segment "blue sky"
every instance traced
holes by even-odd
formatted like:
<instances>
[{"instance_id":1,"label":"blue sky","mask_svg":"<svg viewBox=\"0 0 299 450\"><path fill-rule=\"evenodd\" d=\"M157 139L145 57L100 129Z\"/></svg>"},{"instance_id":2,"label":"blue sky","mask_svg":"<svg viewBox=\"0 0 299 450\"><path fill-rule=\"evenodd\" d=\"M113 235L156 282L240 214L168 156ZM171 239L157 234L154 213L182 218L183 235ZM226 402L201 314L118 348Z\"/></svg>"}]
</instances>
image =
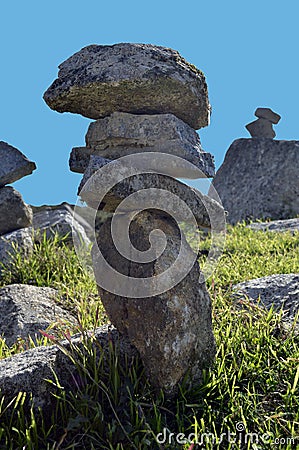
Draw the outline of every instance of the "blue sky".
<instances>
[{"instance_id":1,"label":"blue sky","mask_svg":"<svg viewBox=\"0 0 299 450\"><path fill-rule=\"evenodd\" d=\"M74 114L59 114L49 109L42 99L43 93L56 77L58 64L83 47L92 43L109 44L120 42L143 42L170 47L177 50L189 61L205 72L208 84L210 100L213 110L210 126L199 131L204 149L214 154L217 168L221 164L227 149L234 139L250 136L243 126L254 119L254 110L259 106L269 106L283 117L276 127L277 139L299 140L298 88L299 76L298 46L299 42L298 20L299 14L299 0L204 1L194 0L184 2L153 0L149 2L133 1L84 1L54 0L50 2L13 0L1 3L0 10L1 19L0 36L1 55L0 88L1 107L0 138L18 148L37 164L38 168L33 174L14 184L27 202L35 205L59 203L63 201L75 202L77 189L81 176L70 172L68 166L68 158L72 147L84 145L84 138L90 120Z\"/></svg>"}]
</instances>

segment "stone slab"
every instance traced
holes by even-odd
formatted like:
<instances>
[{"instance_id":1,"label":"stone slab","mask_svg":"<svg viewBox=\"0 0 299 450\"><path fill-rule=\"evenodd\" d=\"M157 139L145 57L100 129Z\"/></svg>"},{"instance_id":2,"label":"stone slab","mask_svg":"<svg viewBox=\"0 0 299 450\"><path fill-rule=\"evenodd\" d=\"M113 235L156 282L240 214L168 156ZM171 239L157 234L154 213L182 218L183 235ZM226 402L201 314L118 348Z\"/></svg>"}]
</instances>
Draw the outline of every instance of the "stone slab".
<instances>
[{"instance_id":1,"label":"stone slab","mask_svg":"<svg viewBox=\"0 0 299 450\"><path fill-rule=\"evenodd\" d=\"M116 112L110 116L96 121L90 124L86 137L86 147L91 149L90 153L111 159L116 159L125 155L141 152L156 152L172 154L187 160L203 171L202 176L213 177L215 172L213 156L208 153L203 151L201 145L199 136L194 129L172 114L139 115ZM187 167L182 168L178 177L185 178L197 178L198 171L187 170ZM75 155L71 156L72 167L77 160L76 172L82 168L83 164L74 151ZM87 151L83 152L81 148L82 158L85 162Z\"/></svg>"},{"instance_id":2,"label":"stone slab","mask_svg":"<svg viewBox=\"0 0 299 450\"><path fill-rule=\"evenodd\" d=\"M184 143L178 139L171 141L165 141L153 147L145 147L141 148L135 147L119 147L107 148L103 150L93 150L86 147L77 147L73 148L70 157L69 162L70 170L79 173L84 173L88 167L91 155L95 156L99 156L106 159L113 160L118 159L124 156L140 153L151 153L151 157L147 162L147 169L153 171L161 170L161 164L165 173L176 178L196 179L200 178L213 177L215 173L214 159L211 154L203 151L199 152L188 143ZM180 161L172 161L172 164L163 165L163 153L180 157Z\"/></svg>"},{"instance_id":3,"label":"stone slab","mask_svg":"<svg viewBox=\"0 0 299 450\"><path fill-rule=\"evenodd\" d=\"M198 133L191 127L183 121L172 114L156 114L152 115L144 114L131 114L119 112L115 112L109 116L91 123L86 134L86 146L98 150L102 150L113 147L150 147L158 145L162 142L173 140L191 144L197 151L201 151L201 145Z\"/></svg>"},{"instance_id":4,"label":"stone slab","mask_svg":"<svg viewBox=\"0 0 299 450\"><path fill-rule=\"evenodd\" d=\"M257 108L255 112L255 116L259 118L263 118L268 120L274 124L276 124L280 121L281 117L280 115L274 112L269 108L265 108L259 107L261 108Z\"/></svg>"},{"instance_id":5,"label":"stone slab","mask_svg":"<svg viewBox=\"0 0 299 450\"><path fill-rule=\"evenodd\" d=\"M173 212L178 220L184 221L188 219L184 210L182 210L182 203L188 206L197 222L199 226L223 230L225 227L225 216L223 208L218 202L181 182L171 177L158 173L143 173L128 177L131 172L131 167L126 166L118 161L112 161L96 156L92 156L88 167L85 173L78 190L78 195L92 208L106 211L107 212L113 212L117 206L131 194L144 190L144 201L140 197L140 204L146 207L148 200L152 201L152 195L145 191L154 188L159 189L159 197L158 201L161 207L167 208ZM111 180L110 175L115 181L116 185L109 189L100 205L101 194L103 196L107 189L107 182ZM93 176L98 170L108 165L109 163L109 173L106 178L102 176L102 172L95 176ZM133 200L132 204L127 203L123 212L134 211L137 207Z\"/></svg>"},{"instance_id":6,"label":"stone slab","mask_svg":"<svg viewBox=\"0 0 299 450\"><path fill-rule=\"evenodd\" d=\"M92 45L85 47L62 63L59 67L58 77L44 94L44 99L49 107L59 112L71 112L81 114L86 117L94 119L105 117L116 111L138 114L157 114L172 113L196 129L209 125L210 109L207 86L204 74L193 65L187 62L177 51L159 46L144 44L121 43L113 45Z\"/></svg>"}]
</instances>

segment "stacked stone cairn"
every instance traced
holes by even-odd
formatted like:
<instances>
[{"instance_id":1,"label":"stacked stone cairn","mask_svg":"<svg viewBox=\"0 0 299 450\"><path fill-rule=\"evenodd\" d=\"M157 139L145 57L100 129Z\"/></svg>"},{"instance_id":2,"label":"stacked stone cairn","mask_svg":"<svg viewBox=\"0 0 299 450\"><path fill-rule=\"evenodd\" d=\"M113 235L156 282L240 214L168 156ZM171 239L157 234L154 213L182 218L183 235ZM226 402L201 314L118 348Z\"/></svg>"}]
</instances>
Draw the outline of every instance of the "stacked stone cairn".
<instances>
[{"instance_id":1,"label":"stacked stone cairn","mask_svg":"<svg viewBox=\"0 0 299 450\"><path fill-rule=\"evenodd\" d=\"M195 130L209 124L210 108L205 78L202 72L186 61L175 50L146 44L125 44L108 46L94 45L83 48L60 65L58 77L44 94L45 102L57 112L73 112L97 120L90 124L86 137L86 146L73 148L70 158L70 170L84 174L78 193L90 208L113 213L118 206L117 217L122 217L124 228L129 221L128 234L135 253L148 254L153 231L163 232L167 243L163 253L140 262L117 250L111 230L115 214L102 225L92 253L94 269L102 302L111 321L117 328L137 349L142 359L146 373L153 386L170 394L175 392L177 384L188 374L191 384L201 380L202 369L210 365L215 355L215 346L211 318L211 302L195 255L185 240L174 218L165 211L172 210L181 221L187 218L180 206L180 200L190 208L198 225L211 228L211 216L223 218L223 208L216 202L175 178L213 177L214 173L213 157L202 150L199 137ZM186 259L195 259L189 272L169 289L165 289L154 295L149 295L146 289L135 290L134 282L140 278L154 280L174 265L179 254L183 240ZM138 207L124 201L132 194L146 191L152 188L162 190L159 205L151 204L145 196L145 209L134 214ZM115 167L117 182L101 200L101 195L109 178L96 171L108 167ZM130 158L128 164L139 166L134 176L127 177L126 163L118 165L124 156ZM101 255L123 281L118 284L117 278L106 274ZM140 154L145 155L143 173L137 172L140 168ZM118 237L121 245L123 228L119 227Z\"/></svg>"},{"instance_id":2,"label":"stacked stone cairn","mask_svg":"<svg viewBox=\"0 0 299 450\"><path fill-rule=\"evenodd\" d=\"M216 190L227 213L227 222L233 225L243 221L249 222L259 220L285 220L298 218L299 212L299 188L298 177L299 155L299 141L293 140L274 140L275 134L272 125L279 122L280 116L269 108L260 107L255 110L255 114L259 119L245 126L253 137L236 139L227 150L224 160L213 180L212 188Z\"/></svg>"},{"instance_id":3,"label":"stacked stone cairn","mask_svg":"<svg viewBox=\"0 0 299 450\"><path fill-rule=\"evenodd\" d=\"M24 202L20 193L12 187L7 185L12 183L32 173L36 168L35 163L28 160L24 154L14 147L0 140L0 158L1 162L0 171L0 259L1 263L0 272L4 265L9 265L13 252L16 247L21 247L25 253L32 249L32 231L31 227L32 221L32 212L31 207Z\"/></svg>"},{"instance_id":4,"label":"stacked stone cairn","mask_svg":"<svg viewBox=\"0 0 299 450\"><path fill-rule=\"evenodd\" d=\"M258 107L255 112L255 116L259 118L258 119L246 125L246 128L250 134L254 138L267 138L274 139L276 135L275 131L273 129L273 124L278 124L281 118L281 116L273 111L269 108Z\"/></svg>"}]
</instances>

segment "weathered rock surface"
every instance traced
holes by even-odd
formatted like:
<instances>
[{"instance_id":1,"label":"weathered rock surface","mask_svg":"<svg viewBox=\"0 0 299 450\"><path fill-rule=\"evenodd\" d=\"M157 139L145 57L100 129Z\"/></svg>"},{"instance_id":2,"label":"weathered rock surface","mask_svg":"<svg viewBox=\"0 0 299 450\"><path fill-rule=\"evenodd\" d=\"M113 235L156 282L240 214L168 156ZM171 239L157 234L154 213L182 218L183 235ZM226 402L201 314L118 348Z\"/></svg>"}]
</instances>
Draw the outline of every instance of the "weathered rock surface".
<instances>
[{"instance_id":1,"label":"weathered rock surface","mask_svg":"<svg viewBox=\"0 0 299 450\"><path fill-rule=\"evenodd\" d=\"M111 321L123 335L127 336L130 341L139 351L148 377L155 388L162 388L170 394L174 391L177 384L190 369L190 381L194 383L201 380L202 369L210 364L215 354L215 343L212 330L211 315L211 303L209 295L204 284L199 283L200 270L195 256L195 262L192 268L185 278L169 290L165 289L162 294L143 298L132 298L113 294L99 287L99 292L107 313ZM167 238L167 245L161 256L143 264L129 260L120 254L115 247L111 232L111 220L106 221L100 230L98 245L93 247L93 259L95 275L99 285L102 287L103 267L99 258L99 248L106 262L117 271L129 278L126 286L121 286L122 292L129 288L132 278L151 278L153 285L156 281L156 277L170 268L171 272L169 276L177 280L174 267L174 263L178 257L181 244L180 232L175 222L156 211L147 211L137 215L130 224L130 236L132 245L141 252L146 252L149 247L149 236L152 230L161 230ZM193 252L186 242L183 242L190 257Z\"/></svg>"},{"instance_id":2,"label":"weathered rock surface","mask_svg":"<svg viewBox=\"0 0 299 450\"><path fill-rule=\"evenodd\" d=\"M199 225L208 228L223 229L225 222L224 210L220 204L216 201L198 191L171 177L154 173L144 173L127 178L127 167L117 161L112 161L96 156L92 156L90 162L79 187L78 193L85 202L92 208L103 210L107 212L113 212L117 206L131 194L144 190L139 194L144 195L144 202L140 201L145 207L153 197L153 192L146 190L155 188L160 190L159 195L159 203L161 207L166 207L174 213L177 219L183 221L187 220L185 213L182 209L182 203L188 205ZM110 177L96 176L92 176L96 171L108 164L114 165L112 171L115 182L119 181L105 196L99 206L99 200L107 189L107 180ZM136 204L133 198L132 203L127 202L123 210L125 212L136 210Z\"/></svg>"},{"instance_id":3,"label":"weathered rock surface","mask_svg":"<svg viewBox=\"0 0 299 450\"><path fill-rule=\"evenodd\" d=\"M290 232L292 233L299 232L299 218L294 218L292 219L281 220L266 222L258 222L249 224L248 227L256 231L261 231L282 232Z\"/></svg>"},{"instance_id":4,"label":"weathered rock surface","mask_svg":"<svg viewBox=\"0 0 299 450\"><path fill-rule=\"evenodd\" d=\"M138 115L116 112L110 116L96 121L90 124L86 137L86 146L91 149L89 153L112 159L116 159L126 155L141 152L156 152L172 154L185 159L193 164L203 172L202 176L214 176L214 161L212 155L203 151L201 145L199 137L195 130L172 114ZM193 171L184 167L184 162L181 160L181 167L177 167L177 172L181 172L183 177L199 177L199 171ZM82 154L82 158L85 162L87 152L79 148ZM71 155L72 163L80 158ZM74 171L78 172L82 164Z\"/></svg>"},{"instance_id":5,"label":"weathered rock surface","mask_svg":"<svg viewBox=\"0 0 299 450\"><path fill-rule=\"evenodd\" d=\"M227 221L232 224L245 220L264 219L286 219L296 217L299 213L299 187L298 178L299 156L299 141L286 141L263 139L238 139L232 143L226 154L223 164L216 173L213 184L221 199L224 209L228 211Z\"/></svg>"},{"instance_id":6,"label":"weathered rock surface","mask_svg":"<svg viewBox=\"0 0 299 450\"><path fill-rule=\"evenodd\" d=\"M38 330L46 330L51 324L62 321L75 324L76 322L75 317L68 311L57 305L58 292L54 289L46 287L38 287L30 285L15 284L6 286L0 289L0 335L5 338L7 344L12 345L20 338L27 339L30 335L34 340L36 335L41 336Z\"/></svg>"},{"instance_id":7,"label":"weathered rock surface","mask_svg":"<svg viewBox=\"0 0 299 450\"><path fill-rule=\"evenodd\" d=\"M250 134L252 138L268 138L273 139L276 135L275 131L273 129L272 124L268 119L262 118L260 118L246 125L246 128Z\"/></svg>"},{"instance_id":8,"label":"weathered rock surface","mask_svg":"<svg viewBox=\"0 0 299 450\"><path fill-rule=\"evenodd\" d=\"M201 151L201 145L199 137L195 130L183 121L172 114L158 114L150 115L146 114L138 115L119 112L114 112L111 116L100 119L90 124L86 136L86 146L96 150L102 150L113 147L152 147L164 141L174 140L188 143L198 151Z\"/></svg>"},{"instance_id":9,"label":"weathered rock surface","mask_svg":"<svg viewBox=\"0 0 299 450\"><path fill-rule=\"evenodd\" d=\"M238 296L247 296L252 302L256 302L260 299L262 305L269 309L273 306L275 310L279 311L282 307L284 311L283 319L292 322L299 310L299 274L280 274L276 275L268 276L244 282L233 286L234 294Z\"/></svg>"},{"instance_id":10,"label":"weathered rock surface","mask_svg":"<svg viewBox=\"0 0 299 450\"><path fill-rule=\"evenodd\" d=\"M14 182L18 180L27 175L31 174L36 168L35 163L27 159L25 155L19 151L19 150L5 142L0 141L0 158L1 162L0 169L0 188L6 185Z\"/></svg>"},{"instance_id":11,"label":"weathered rock surface","mask_svg":"<svg viewBox=\"0 0 299 450\"><path fill-rule=\"evenodd\" d=\"M273 124L277 124L280 121L281 117L280 115L274 112L269 108L264 108L260 107L256 109L255 114L256 117L266 119L273 123Z\"/></svg>"},{"instance_id":12,"label":"weathered rock surface","mask_svg":"<svg viewBox=\"0 0 299 450\"><path fill-rule=\"evenodd\" d=\"M84 219L74 218L74 213L70 210L66 208L43 208L35 212L33 216L33 227L35 231L35 240L39 240L45 232L47 239L51 239L56 234L63 238L65 242L71 245L75 242L83 246L88 247L90 243L90 241L85 231L85 229L80 223ZM87 227L91 228L87 223L86 224Z\"/></svg>"},{"instance_id":13,"label":"weathered rock surface","mask_svg":"<svg viewBox=\"0 0 299 450\"><path fill-rule=\"evenodd\" d=\"M76 222L78 222L84 229L88 237L92 234L93 228L91 221L89 216L85 214L87 208L65 202L61 202L63 203L52 205L54 204L46 204L39 206L35 206L31 205L32 210L34 215L43 211L56 210L61 210L69 212L74 218Z\"/></svg>"},{"instance_id":14,"label":"weathered rock surface","mask_svg":"<svg viewBox=\"0 0 299 450\"><path fill-rule=\"evenodd\" d=\"M129 155L140 153L151 153L145 168L149 171L160 171L162 166L164 173L177 178L194 179L214 176L214 158L210 153L202 152L195 152L193 148L189 144L176 141L165 141L158 145L153 147L144 147L141 149L137 147L118 147L108 148L104 150L94 150L84 147L76 147L72 149L69 161L70 169L75 172L82 173L86 171L90 161L90 156L99 156L106 159L113 160ZM164 157L162 154L168 154L177 156L181 160L165 164L163 163Z\"/></svg>"},{"instance_id":15,"label":"weathered rock surface","mask_svg":"<svg viewBox=\"0 0 299 450\"><path fill-rule=\"evenodd\" d=\"M25 204L20 193L13 188L9 186L4 187L0 188L0 235L2 235L18 229L27 227L31 225L32 221L32 211L29 205Z\"/></svg>"},{"instance_id":16,"label":"weathered rock surface","mask_svg":"<svg viewBox=\"0 0 299 450\"><path fill-rule=\"evenodd\" d=\"M4 235L0 236L0 262L5 266L9 266L12 261L14 255L16 250L18 251L21 250L25 256L30 254L33 248L33 240L32 235L33 231L31 227L27 228L22 228ZM1 273L2 266L0 263L0 275Z\"/></svg>"},{"instance_id":17,"label":"weathered rock surface","mask_svg":"<svg viewBox=\"0 0 299 450\"><path fill-rule=\"evenodd\" d=\"M146 44L119 43L111 46L105 45L92 45L85 47L62 63L59 67L58 77L45 93L44 98L49 107L59 112L74 112L93 119L105 117L116 111L138 114L148 114L171 113L178 117L196 129L203 127L208 125L210 112L206 81L202 72L182 58L178 52L168 48Z\"/></svg>"},{"instance_id":18,"label":"weathered rock surface","mask_svg":"<svg viewBox=\"0 0 299 450\"><path fill-rule=\"evenodd\" d=\"M4 395L6 404L19 392L32 393L35 408L41 407L48 412L54 399L52 393L55 393L55 384L50 384L47 380L55 381L53 370L56 374L59 382L64 389L73 391L77 388L75 380L79 375L75 366L72 362L56 344L48 347L39 347L29 350L6 359L0 360L0 395ZM127 358L129 364L133 359L138 357L138 353L134 347L132 347L126 338L119 335L116 329L106 325L97 329L94 332L95 341L93 345L99 357L103 351L108 359L111 344L117 349L119 356L119 364L125 368L125 358ZM71 340L72 344L82 346L82 336L76 335ZM68 341L63 341L63 346L71 352L70 344Z\"/></svg>"}]
</instances>

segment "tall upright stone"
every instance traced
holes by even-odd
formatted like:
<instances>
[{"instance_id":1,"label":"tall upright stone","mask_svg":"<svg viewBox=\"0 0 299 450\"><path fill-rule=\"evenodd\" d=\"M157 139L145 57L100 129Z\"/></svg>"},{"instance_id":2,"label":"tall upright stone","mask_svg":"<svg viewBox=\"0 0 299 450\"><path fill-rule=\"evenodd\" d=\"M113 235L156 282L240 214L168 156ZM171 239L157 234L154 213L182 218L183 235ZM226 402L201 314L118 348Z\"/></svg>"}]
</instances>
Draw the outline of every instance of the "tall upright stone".
<instances>
[{"instance_id":1,"label":"tall upright stone","mask_svg":"<svg viewBox=\"0 0 299 450\"><path fill-rule=\"evenodd\" d=\"M190 271L185 278L172 288L159 295L137 298L133 298L117 295L99 287L100 296L107 313L118 330L138 349L144 364L146 372L154 386L171 393L175 390L177 383L182 380L188 369L193 383L201 381L202 370L210 366L215 354L215 342L211 325L211 301L204 283L199 283L200 275L199 265L196 260ZM182 238L178 227L174 220L165 217L160 211L149 210L141 213L130 224L130 236L132 245L142 252L148 251L148 237L153 230L158 229L164 233L167 239L167 245L162 255L154 260L144 264L140 268L140 263L128 260L116 251L111 230L111 219L103 225L97 242L100 251L105 257L106 262L127 277L128 283L131 283L130 278L155 278L172 268L179 256ZM96 245L93 251L93 257L95 273L100 283L103 267L98 257L99 253ZM184 242L189 259L194 258L193 250Z\"/></svg>"}]
</instances>

